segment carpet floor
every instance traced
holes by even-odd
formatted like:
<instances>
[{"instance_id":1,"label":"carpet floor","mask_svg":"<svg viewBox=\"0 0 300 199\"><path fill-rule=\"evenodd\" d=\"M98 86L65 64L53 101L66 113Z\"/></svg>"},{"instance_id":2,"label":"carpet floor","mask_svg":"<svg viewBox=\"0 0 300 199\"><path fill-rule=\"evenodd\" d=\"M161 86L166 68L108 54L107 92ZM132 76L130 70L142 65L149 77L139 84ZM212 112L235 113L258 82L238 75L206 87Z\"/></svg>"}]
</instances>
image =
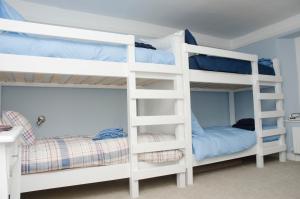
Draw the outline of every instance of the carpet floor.
<instances>
[{"instance_id":1,"label":"carpet floor","mask_svg":"<svg viewBox=\"0 0 300 199\"><path fill-rule=\"evenodd\" d=\"M169 176L140 181L140 199L166 199L170 198L175 199L185 199L189 198L206 199L281 199L300 199L300 162L293 162L289 161L285 163L280 163L276 160L272 158L267 160L264 169L257 169L255 166L255 160L250 158L245 160L241 163L235 164L225 167L221 166L229 163L222 163L217 166L209 166L207 170L202 167L194 168L194 185L181 189L176 187L176 183L175 176ZM129 198L128 180L120 180L116 181L106 182L71 187L40 191L22 194L22 199L97 199L101 198L110 199L125 199Z\"/></svg>"}]
</instances>

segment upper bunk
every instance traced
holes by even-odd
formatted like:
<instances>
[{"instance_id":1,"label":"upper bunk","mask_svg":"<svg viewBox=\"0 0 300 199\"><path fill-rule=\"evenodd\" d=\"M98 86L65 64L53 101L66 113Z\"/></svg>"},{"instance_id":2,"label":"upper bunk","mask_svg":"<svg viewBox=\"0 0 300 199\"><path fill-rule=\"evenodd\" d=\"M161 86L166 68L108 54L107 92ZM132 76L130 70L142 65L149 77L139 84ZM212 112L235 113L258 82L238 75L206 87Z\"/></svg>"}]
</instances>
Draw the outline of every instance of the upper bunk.
<instances>
[{"instance_id":1,"label":"upper bunk","mask_svg":"<svg viewBox=\"0 0 300 199\"><path fill-rule=\"evenodd\" d=\"M8 6L5 2L1 1L5 8L0 13L0 81L2 85L34 85L52 86L105 87L126 87L126 79L130 71L176 74L181 74L182 70L178 56L181 43L179 36L173 35L171 41L168 37L168 46L161 49L151 49L135 47L135 36L91 30L28 22L23 19L14 9ZM153 82L146 80L138 83L142 85Z\"/></svg>"},{"instance_id":2,"label":"upper bunk","mask_svg":"<svg viewBox=\"0 0 300 199\"><path fill-rule=\"evenodd\" d=\"M199 88L218 89L235 90L250 87L254 84L256 79L261 82L281 82L282 80L280 74L279 63L277 59L270 60L268 59L261 59L259 60L257 55L248 54L239 52L207 47L197 45L196 40L187 29L185 32L185 42L182 47L183 55L183 61L184 67L189 69L189 79L191 83L191 88Z\"/></svg>"}]
</instances>

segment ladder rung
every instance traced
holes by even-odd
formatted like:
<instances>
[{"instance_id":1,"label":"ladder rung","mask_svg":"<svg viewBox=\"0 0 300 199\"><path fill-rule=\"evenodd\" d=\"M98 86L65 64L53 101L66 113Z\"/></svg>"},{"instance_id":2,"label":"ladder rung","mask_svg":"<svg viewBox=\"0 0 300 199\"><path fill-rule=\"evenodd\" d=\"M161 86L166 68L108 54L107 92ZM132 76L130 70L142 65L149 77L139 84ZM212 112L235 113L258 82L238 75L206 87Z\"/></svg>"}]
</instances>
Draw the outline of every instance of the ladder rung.
<instances>
[{"instance_id":1,"label":"ladder rung","mask_svg":"<svg viewBox=\"0 0 300 199\"><path fill-rule=\"evenodd\" d=\"M183 99L183 93L179 91L173 90L160 90L142 89L136 89L136 90L132 92L132 98L135 99Z\"/></svg>"},{"instance_id":2,"label":"ladder rung","mask_svg":"<svg viewBox=\"0 0 300 199\"><path fill-rule=\"evenodd\" d=\"M265 147L263 149L263 155L267 155L276 153L284 151L286 151L286 147L287 149L286 145L277 145L279 146Z\"/></svg>"},{"instance_id":3,"label":"ladder rung","mask_svg":"<svg viewBox=\"0 0 300 199\"><path fill-rule=\"evenodd\" d=\"M262 82L271 82L278 83L282 82L282 77L280 76L263 75L259 75L259 81Z\"/></svg>"},{"instance_id":4,"label":"ladder rung","mask_svg":"<svg viewBox=\"0 0 300 199\"><path fill-rule=\"evenodd\" d=\"M164 80L172 80L174 81L176 77L176 73L175 75L173 74L156 73L142 72L137 72L136 74L136 78L147 79Z\"/></svg>"},{"instance_id":5,"label":"ladder rung","mask_svg":"<svg viewBox=\"0 0 300 199\"><path fill-rule=\"evenodd\" d=\"M158 73L175 74L182 74L182 69L177 66L173 65L154 64L149 63L135 63L135 65L131 67L131 71L140 72Z\"/></svg>"},{"instance_id":6,"label":"ladder rung","mask_svg":"<svg viewBox=\"0 0 300 199\"><path fill-rule=\"evenodd\" d=\"M261 118L271 118L282 117L284 116L284 112L282 111L263 111L265 112L261 112L260 117Z\"/></svg>"},{"instance_id":7,"label":"ladder rung","mask_svg":"<svg viewBox=\"0 0 300 199\"><path fill-rule=\"evenodd\" d=\"M281 135L286 133L286 129L284 128L275 128L277 129L272 129L264 130L262 131L262 135L259 137L265 137L277 135Z\"/></svg>"},{"instance_id":8,"label":"ladder rung","mask_svg":"<svg viewBox=\"0 0 300 199\"><path fill-rule=\"evenodd\" d=\"M185 142L183 141L165 141L163 142L142 143L138 144L137 145L133 147L132 151L134 152L132 153L143 153L161 151L172 150L181 149L185 148Z\"/></svg>"},{"instance_id":9,"label":"ladder rung","mask_svg":"<svg viewBox=\"0 0 300 199\"><path fill-rule=\"evenodd\" d=\"M158 166L154 168L142 169L133 173L133 179L137 180L144 179L161 176L175 174L180 173L184 173L186 169L185 166L184 166L177 164L176 165L164 166Z\"/></svg>"},{"instance_id":10,"label":"ladder rung","mask_svg":"<svg viewBox=\"0 0 300 199\"><path fill-rule=\"evenodd\" d=\"M166 116L135 116L137 117L133 118L132 125L134 126L138 126L155 125L161 125L176 124L180 124L184 123L184 119L182 116L170 115Z\"/></svg>"},{"instance_id":11,"label":"ladder rung","mask_svg":"<svg viewBox=\"0 0 300 199\"><path fill-rule=\"evenodd\" d=\"M275 93L260 93L259 98L259 99L264 100L282 100L284 97L282 93L277 94Z\"/></svg>"}]
</instances>

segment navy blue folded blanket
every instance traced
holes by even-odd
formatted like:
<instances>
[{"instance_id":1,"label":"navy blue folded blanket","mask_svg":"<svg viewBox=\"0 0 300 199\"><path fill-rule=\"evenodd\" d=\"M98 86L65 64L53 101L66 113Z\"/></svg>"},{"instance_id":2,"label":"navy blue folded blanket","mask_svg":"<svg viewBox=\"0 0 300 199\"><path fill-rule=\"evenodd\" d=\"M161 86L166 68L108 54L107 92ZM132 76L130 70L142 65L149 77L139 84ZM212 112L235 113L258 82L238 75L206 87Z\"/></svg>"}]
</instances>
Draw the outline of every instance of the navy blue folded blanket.
<instances>
[{"instance_id":1,"label":"navy blue folded blanket","mask_svg":"<svg viewBox=\"0 0 300 199\"><path fill-rule=\"evenodd\" d=\"M242 74L252 74L251 62L247 61L228 58L224 58L220 57L204 55L194 55L189 58L189 69L202 70L221 72L224 72ZM260 59L258 63L259 74L266 75L275 75L275 72L273 66L272 60L268 59Z\"/></svg>"},{"instance_id":2,"label":"navy blue folded blanket","mask_svg":"<svg viewBox=\"0 0 300 199\"><path fill-rule=\"evenodd\" d=\"M242 74L252 74L251 62L247 61L228 58L224 58L220 57L204 55L196 55L189 57L189 69L202 70L221 72L224 72ZM258 62L258 66L259 74L268 75L275 75L275 70L274 72L272 60L268 59L260 59ZM185 31L185 43L192 45L197 45L197 42L195 38L192 34L187 28Z\"/></svg>"}]
</instances>

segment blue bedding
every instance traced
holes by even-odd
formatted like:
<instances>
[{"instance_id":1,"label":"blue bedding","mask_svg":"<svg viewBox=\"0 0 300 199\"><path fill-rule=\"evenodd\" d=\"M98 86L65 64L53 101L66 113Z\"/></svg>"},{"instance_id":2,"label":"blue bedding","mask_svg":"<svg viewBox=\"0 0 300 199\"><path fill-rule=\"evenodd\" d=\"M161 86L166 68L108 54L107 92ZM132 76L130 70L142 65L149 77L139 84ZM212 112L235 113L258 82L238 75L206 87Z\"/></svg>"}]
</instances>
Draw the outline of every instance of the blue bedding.
<instances>
[{"instance_id":1,"label":"blue bedding","mask_svg":"<svg viewBox=\"0 0 300 199\"><path fill-rule=\"evenodd\" d=\"M65 58L80 59L105 61L120 62L127 62L127 50L125 46L119 46L107 45L96 43L78 42L61 39L54 39L37 37L25 34L4 32L0 30L0 53L24 55ZM138 62L173 65L175 61L174 55L170 52L143 48L136 48L135 53L137 63ZM24 21L24 18L13 8L4 1L0 0L0 18ZM141 46L145 48L145 44Z\"/></svg>"},{"instance_id":2,"label":"blue bedding","mask_svg":"<svg viewBox=\"0 0 300 199\"><path fill-rule=\"evenodd\" d=\"M229 127L212 127L204 129L205 133L197 134L193 134L193 140L192 138L193 146L193 152L197 161L199 161L207 158L216 157L220 156L227 155L243 151L250 148L256 144L256 134L252 131ZM279 136L272 136L264 139L264 142L269 142L274 141L279 139ZM271 126L267 128L272 128Z\"/></svg>"},{"instance_id":3,"label":"blue bedding","mask_svg":"<svg viewBox=\"0 0 300 199\"><path fill-rule=\"evenodd\" d=\"M92 43L78 42L60 39L53 39L36 37L28 35L15 33L10 33L4 32L0 34L0 53L16 54L23 55L66 58L93 60L105 61L122 62L127 62L127 56L126 47L122 46L99 44ZM167 51L147 49L143 48L136 48L135 53L137 63L138 62L151 63L162 64L166 64L171 65L175 63L175 59L172 53Z\"/></svg>"},{"instance_id":4,"label":"blue bedding","mask_svg":"<svg viewBox=\"0 0 300 199\"><path fill-rule=\"evenodd\" d=\"M194 55L189 58L189 65L190 69L201 70L213 71L220 72L224 72L242 74L252 74L251 62L247 61L228 58L224 58L220 57L204 55ZM258 62L259 74L266 75L275 75L275 72L273 68L272 61L270 64L270 61L266 61L266 59L263 59Z\"/></svg>"}]
</instances>

